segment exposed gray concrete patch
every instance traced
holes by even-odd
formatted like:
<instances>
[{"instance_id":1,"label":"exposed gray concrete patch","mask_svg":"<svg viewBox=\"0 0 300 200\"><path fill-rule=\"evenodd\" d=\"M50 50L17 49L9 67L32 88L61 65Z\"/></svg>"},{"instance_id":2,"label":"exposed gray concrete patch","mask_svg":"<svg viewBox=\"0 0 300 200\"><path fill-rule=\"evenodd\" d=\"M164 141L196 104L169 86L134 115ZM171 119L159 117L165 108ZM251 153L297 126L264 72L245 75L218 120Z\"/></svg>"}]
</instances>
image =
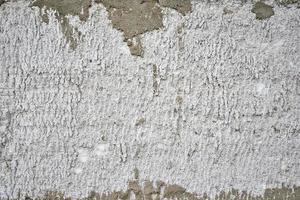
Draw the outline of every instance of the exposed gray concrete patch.
<instances>
[{"instance_id":1,"label":"exposed gray concrete patch","mask_svg":"<svg viewBox=\"0 0 300 200\"><path fill-rule=\"evenodd\" d=\"M35 6L40 8L41 9L45 8L46 11L51 9L57 12L56 17L61 23L62 32L63 32L71 48L74 49L77 47L78 43L78 37L77 37L79 33L75 28L71 26L67 17L67 15L79 16L80 21L86 21L89 16L89 9L91 6L91 0L80 0L76 1L70 0L35 0L31 5L31 6ZM48 15L43 13L42 18L43 22L47 23L49 22Z\"/></svg>"},{"instance_id":2,"label":"exposed gray concrete patch","mask_svg":"<svg viewBox=\"0 0 300 200\"><path fill-rule=\"evenodd\" d=\"M139 56L143 56L143 51L142 46L140 41L135 45L130 41L135 37L146 32L156 30L163 27L163 18L160 6L159 5L177 10L179 12L184 15L191 11L191 4L190 0L185 1L181 0L176 0L168 1L162 0L157 3L157 0L100 0L96 0L97 3L102 3L107 9L109 13L109 17L112 22L114 28L122 31L129 47L132 55Z\"/></svg>"},{"instance_id":3,"label":"exposed gray concrete patch","mask_svg":"<svg viewBox=\"0 0 300 200\"><path fill-rule=\"evenodd\" d=\"M116 0L99 0L95 2L101 3L108 9L110 18L114 27L120 30L124 33L125 40L132 38L145 32L155 30L160 28L163 26L162 19L162 15L161 10L154 0L145 1L141 0L122 0L124 1Z\"/></svg>"},{"instance_id":4,"label":"exposed gray concrete patch","mask_svg":"<svg viewBox=\"0 0 300 200\"><path fill-rule=\"evenodd\" d=\"M254 5L253 9L251 11L256 14L256 19L263 20L269 18L274 15L274 12L272 6L266 4L262 2L256 2Z\"/></svg>"},{"instance_id":5,"label":"exposed gray concrete patch","mask_svg":"<svg viewBox=\"0 0 300 200\"><path fill-rule=\"evenodd\" d=\"M155 0L150 0L146 1L142 0L122 0L124 1L116 0L96 0L97 3L102 3L107 9L109 13L109 17L113 25L113 27L123 32L125 40L129 47L132 55L138 56L142 56L143 52L142 45L138 38L137 44L133 44L131 40L135 40L133 38L143 33L161 28L163 26L161 9L158 5Z\"/></svg>"},{"instance_id":6,"label":"exposed gray concrete patch","mask_svg":"<svg viewBox=\"0 0 300 200\"><path fill-rule=\"evenodd\" d=\"M159 0L159 4L162 6L171 8L176 10L183 15L184 15L188 14L191 10L192 8L191 1L189 0Z\"/></svg>"}]
</instances>

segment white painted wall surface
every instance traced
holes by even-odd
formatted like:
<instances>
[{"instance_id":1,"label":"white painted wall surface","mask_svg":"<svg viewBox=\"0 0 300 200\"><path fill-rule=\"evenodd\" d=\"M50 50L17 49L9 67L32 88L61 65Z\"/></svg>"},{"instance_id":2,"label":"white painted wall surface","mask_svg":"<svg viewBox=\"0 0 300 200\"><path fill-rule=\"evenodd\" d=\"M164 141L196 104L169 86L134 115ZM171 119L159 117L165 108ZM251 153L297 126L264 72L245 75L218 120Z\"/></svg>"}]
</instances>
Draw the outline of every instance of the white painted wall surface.
<instances>
[{"instance_id":1,"label":"white painted wall surface","mask_svg":"<svg viewBox=\"0 0 300 200\"><path fill-rule=\"evenodd\" d=\"M193 2L193 12L184 17L172 9L164 9L164 28L141 35L145 53L144 58L132 56L119 31L113 28L104 7L96 4L90 9L90 17L87 22L80 22L78 17L71 17L73 23L82 33L81 41L75 51L70 50L53 14L48 25L42 22L38 8L29 8L28 2L18 1L4 4L0 7L0 131L1 137L0 156L0 197L4 198L28 195L37 196L48 190L65 192L66 196L83 197L93 190L99 192L125 189L128 181L132 179L134 167L139 170L141 179L160 180L185 187L190 192L214 194L220 191L234 188L260 194L266 188L300 184L300 9L274 6L275 15L265 21L256 20L251 10L252 4L239 5L233 2L208 4L200 2ZM158 95L153 94L153 81L159 84ZM223 15L224 6L231 9L234 14ZM158 77L154 81L153 64L158 67ZM146 122L136 125L142 118ZM181 34L176 30L183 26Z\"/></svg>"}]
</instances>

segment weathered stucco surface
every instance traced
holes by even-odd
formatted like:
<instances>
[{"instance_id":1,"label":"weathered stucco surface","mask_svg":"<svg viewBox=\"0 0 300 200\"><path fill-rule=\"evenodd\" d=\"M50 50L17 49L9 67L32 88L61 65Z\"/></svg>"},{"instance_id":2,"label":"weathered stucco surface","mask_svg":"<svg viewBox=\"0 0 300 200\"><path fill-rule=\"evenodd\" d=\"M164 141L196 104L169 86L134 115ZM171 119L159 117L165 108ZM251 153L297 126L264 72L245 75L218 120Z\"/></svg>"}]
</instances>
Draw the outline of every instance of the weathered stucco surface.
<instances>
[{"instance_id":1,"label":"weathered stucco surface","mask_svg":"<svg viewBox=\"0 0 300 200\"><path fill-rule=\"evenodd\" d=\"M224 199L299 199L300 169L300 10L293 4L264 1L275 13L258 19L254 2L228 1L216 2L192 1L191 11L182 2L166 5L161 2L144 1L152 9L158 9L161 19L159 27L134 33L141 26L134 24L131 37L126 37L126 32L130 26L123 29L114 22L110 9L121 9L103 2L78 1L73 10L66 11L63 7L73 5L71 1L65 0L59 5L47 0L33 2L20 0L4 2L0 8L0 198L4 199L32 197L39 197L51 199L63 197L96 199L104 196L109 199L124 198L135 198ZM75 46L70 38L74 38Z\"/></svg>"}]
</instances>

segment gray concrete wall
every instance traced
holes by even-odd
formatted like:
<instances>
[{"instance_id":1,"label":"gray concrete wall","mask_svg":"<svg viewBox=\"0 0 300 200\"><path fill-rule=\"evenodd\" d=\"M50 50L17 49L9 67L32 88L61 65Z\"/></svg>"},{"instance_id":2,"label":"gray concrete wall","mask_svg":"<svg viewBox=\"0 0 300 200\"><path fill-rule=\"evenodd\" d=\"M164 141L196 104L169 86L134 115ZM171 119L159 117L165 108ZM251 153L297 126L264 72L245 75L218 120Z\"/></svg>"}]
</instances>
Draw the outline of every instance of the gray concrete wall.
<instances>
[{"instance_id":1,"label":"gray concrete wall","mask_svg":"<svg viewBox=\"0 0 300 200\"><path fill-rule=\"evenodd\" d=\"M193 199L203 195L214 199L216 194L220 198L255 198L300 199L300 10L297 5L266 1L272 7L255 8L255 2L227 1L217 2L193 1L186 7L146 2L145 7L137 5L132 12L129 6L102 1L93 2L64 0L60 8L55 2L39 1L34 6L30 1L19 1L3 2L0 9L0 198L6 199L44 196L47 191L54 195L60 193L66 197L83 198L94 192L90 197L100 198L101 194L108 193L108 198L180 198ZM146 12L150 15L138 16L135 10ZM133 20L137 27L125 25ZM132 35L131 30L139 30ZM123 16L114 15L115 11Z\"/></svg>"}]
</instances>

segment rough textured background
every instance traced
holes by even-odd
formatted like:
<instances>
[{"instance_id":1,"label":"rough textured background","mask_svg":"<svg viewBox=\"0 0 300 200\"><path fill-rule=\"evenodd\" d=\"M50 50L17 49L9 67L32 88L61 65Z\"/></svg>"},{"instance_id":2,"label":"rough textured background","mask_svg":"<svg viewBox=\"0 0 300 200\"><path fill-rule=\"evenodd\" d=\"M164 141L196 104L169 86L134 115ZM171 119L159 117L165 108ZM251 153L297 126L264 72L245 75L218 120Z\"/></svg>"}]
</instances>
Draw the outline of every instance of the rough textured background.
<instances>
[{"instance_id":1,"label":"rough textured background","mask_svg":"<svg viewBox=\"0 0 300 200\"><path fill-rule=\"evenodd\" d=\"M237 1L212 2L192 1L192 12L184 16L171 8L163 8L163 28L145 33L140 36L144 51L143 58L131 55L121 32L113 28L106 9L102 4L93 4L89 11L90 17L84 22L77 16L69 17L69 22L78 32L79 41L76 48L72 49L53 10L48 10L49 23L43 22L39 8L29 6L29 1L20 1L3 3L0 8L0 159L0 198L34 197L42 195L47 191L60 191L71 197L86 197L91 191L104 192L126 190L129 180L133 179L134 168L139 170L139 180L161 180L169 184L178 184L191 193L214 195L220 192L235 189L259 195L267 188L300 185L300 19L300 8L282 6L270 1L275 14L266 20L257 20L251 10L254 4Z\"/></svg>"}]
</instances>

